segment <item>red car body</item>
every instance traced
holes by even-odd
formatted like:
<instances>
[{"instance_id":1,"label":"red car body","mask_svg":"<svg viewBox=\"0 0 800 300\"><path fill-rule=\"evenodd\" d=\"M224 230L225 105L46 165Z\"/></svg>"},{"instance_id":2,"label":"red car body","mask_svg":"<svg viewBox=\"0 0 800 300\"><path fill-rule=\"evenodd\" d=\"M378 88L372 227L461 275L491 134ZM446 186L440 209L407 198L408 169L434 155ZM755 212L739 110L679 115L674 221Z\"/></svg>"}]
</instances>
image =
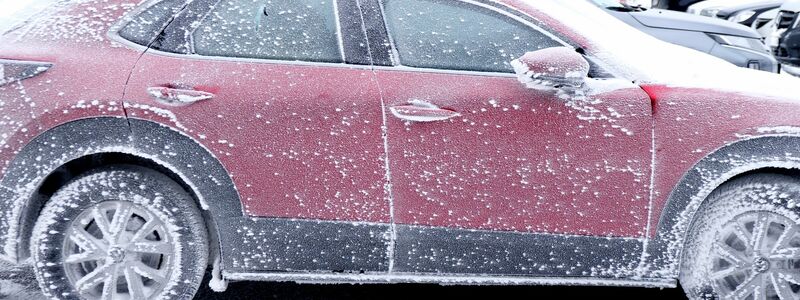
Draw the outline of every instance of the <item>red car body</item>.
<instances>
[{"instance_id":1,"label":"red car body","mask_svg":"<svg viewBox=\"0 0 800 300\"><path fill-rule=\"evenodd\" d=\"M26 258L32 221L54 186L89 167L120 160L151 166L170 174L189 188L205 211L222 259L220 266L226 278L331 281L393 281L475 283L554 283L674 286L685 227L704 196L720 184L736 176L765 169L795 169L798 165L798 104L779 97L633 76L614 71L622 59L609 62L606 48L569 21L532 1L466 1L520 19L582 51L612 75L599 82L590 104L562 99L558 93L525 88L513 74L441 70L398 66L394 58L379 60L375 47L385 47L386 29L375 30L373 21L381 19L377 1L361 1L361 10L338 16L343 20L364 19L353 28L366 28L356 42L368 43L371 63L324 63L218 57L162 52L123 39L115 32L126 22L124 16L138 13L133 0L85 1L54 7L1 37L0 58L6 62L45 62L53 65L38 75L0 85L0 202L2 257L16 263ZM396 117L392 110L406 107L417 100L458 115L439 122L412 122ZM157 102L152 93L185 93L214 97L189 104ZM341 5L360 5L354 1L342 1Z\"/></svg>"}]
</instances>

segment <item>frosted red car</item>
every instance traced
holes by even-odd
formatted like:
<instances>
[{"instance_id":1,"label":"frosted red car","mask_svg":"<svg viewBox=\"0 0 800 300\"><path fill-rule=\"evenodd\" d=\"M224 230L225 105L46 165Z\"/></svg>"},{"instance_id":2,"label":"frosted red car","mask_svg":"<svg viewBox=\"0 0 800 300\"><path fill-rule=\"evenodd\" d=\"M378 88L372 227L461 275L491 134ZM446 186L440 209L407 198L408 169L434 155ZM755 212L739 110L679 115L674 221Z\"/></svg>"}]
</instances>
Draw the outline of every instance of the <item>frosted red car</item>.
<instances>
[{"instance_id":1,"label":"frosted red car","mask_svg":"<svg viewBox=\"0 0 800 300\"><path fill-rule=\"evenodd\" d=\"M796 80L738 68L711 57L657 41L622 24L585 1L379 0L165 0L161 1L89 0L53 2L0 37L0 255L11 263L32 263L43 291L53 298L114 299L192 298L210 264L212 287L220 291L228 281L261 280L312 282L420 282L458 284L543 284L675 287L679 281L691 299L713 296L729 299L798 299L800 292L800 173L800 115Z\"/></svg>"}]
</instances>

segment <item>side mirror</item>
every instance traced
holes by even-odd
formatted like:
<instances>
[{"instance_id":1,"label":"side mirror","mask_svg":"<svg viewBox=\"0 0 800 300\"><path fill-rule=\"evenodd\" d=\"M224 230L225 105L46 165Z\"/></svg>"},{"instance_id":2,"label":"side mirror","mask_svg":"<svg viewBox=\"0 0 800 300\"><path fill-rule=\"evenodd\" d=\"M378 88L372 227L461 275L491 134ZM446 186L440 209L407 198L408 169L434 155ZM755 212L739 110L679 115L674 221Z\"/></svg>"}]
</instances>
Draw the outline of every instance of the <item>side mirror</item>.
<instances>
[{"instance_id":1,"label":"side mirror","mask_svg":"<svg viewBox=\"0 0 800 300\"><path fill-rule=\"evenodd\" d=\"M550 90L562 88L575 89L582 87L588 75L590 66L584 57L573 49L568 47L554 47L526 53L521 57L511 62L520 82L532 89L546 90Z\"/></svg>"}]
</instances>

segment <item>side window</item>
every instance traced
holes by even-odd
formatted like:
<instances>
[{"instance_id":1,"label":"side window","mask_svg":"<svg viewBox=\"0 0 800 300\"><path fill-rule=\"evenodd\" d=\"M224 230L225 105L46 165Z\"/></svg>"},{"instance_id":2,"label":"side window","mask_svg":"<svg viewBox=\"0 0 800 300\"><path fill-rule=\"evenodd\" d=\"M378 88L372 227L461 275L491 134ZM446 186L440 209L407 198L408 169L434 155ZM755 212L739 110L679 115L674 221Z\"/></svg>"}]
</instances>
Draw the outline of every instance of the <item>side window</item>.
<instances>
[{"instance_id":1,"label":"side window","mask_svg":"<svg viewBox=\"0 0 800 300\"><path fill-rule=\"evenodd\" d=\"M163 0L154 4L134 17L119 31L119 35L123 38L130 41L143 46L148 46L156 37L161 31L169 20L181 10L187 0Z\"/></svg>"},{"instance_id":2,"label":"side window","mask_svg":"<svg viewBox=\"0 0 800 300\"><path fill-rule=\"evenodd\" d=\"M562 45L549 37L512 18L486 8L454 0L383 0L385 17L388 29L399 54L400 64L407 66L425 68L494 72L514 72L509 62L527 52Z\"/></svg>"},{"instance_id":3,"label":"side window","mask_svg":"<svg viewBox=\"0 0 800 300\"><path fill-rule=\"evenodd\" d=\"M339 43L336 13L334 0L222 0L212 8L193 35L195 52L200 55L323 62L343 62L343 57Z\"/></svg>"}]
</instances>

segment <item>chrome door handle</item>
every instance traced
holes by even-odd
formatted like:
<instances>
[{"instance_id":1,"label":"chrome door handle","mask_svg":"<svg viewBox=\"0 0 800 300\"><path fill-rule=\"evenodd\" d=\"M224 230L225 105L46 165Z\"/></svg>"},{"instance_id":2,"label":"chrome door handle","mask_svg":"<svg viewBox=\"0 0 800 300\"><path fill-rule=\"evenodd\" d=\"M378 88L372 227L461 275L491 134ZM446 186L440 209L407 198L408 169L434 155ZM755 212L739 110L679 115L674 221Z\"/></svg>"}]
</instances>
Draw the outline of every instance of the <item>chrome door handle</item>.
<instances>
[{"instance_id":1,"label":"chrome door handle","mask_svg":"<svg viewBox=\"0 0 800 300\"><path fill-rule=\"evenodd\" d=\"M418 101L412 101L412 103L407 105L391 106L390 110L393 115L398 118L406 121L421 122L431 122L442 121L461 116L458 112L447 109L443 109L429 103Z\"/></svg>"},{"instance_id":2,"label":"chrome door handle","mask_svg":"<svg viewBox=\"0 0 800 300\"><path fill-rule=\"evenodd\" d=\"M180 89L165 87L149 87L147 90L148 94L152 96L155 100L163 104L175 106L182 106L192 104L201 101L213 99L215 95L211 93L201 91L184 89Z\"/></svg>"}]
</instances>

